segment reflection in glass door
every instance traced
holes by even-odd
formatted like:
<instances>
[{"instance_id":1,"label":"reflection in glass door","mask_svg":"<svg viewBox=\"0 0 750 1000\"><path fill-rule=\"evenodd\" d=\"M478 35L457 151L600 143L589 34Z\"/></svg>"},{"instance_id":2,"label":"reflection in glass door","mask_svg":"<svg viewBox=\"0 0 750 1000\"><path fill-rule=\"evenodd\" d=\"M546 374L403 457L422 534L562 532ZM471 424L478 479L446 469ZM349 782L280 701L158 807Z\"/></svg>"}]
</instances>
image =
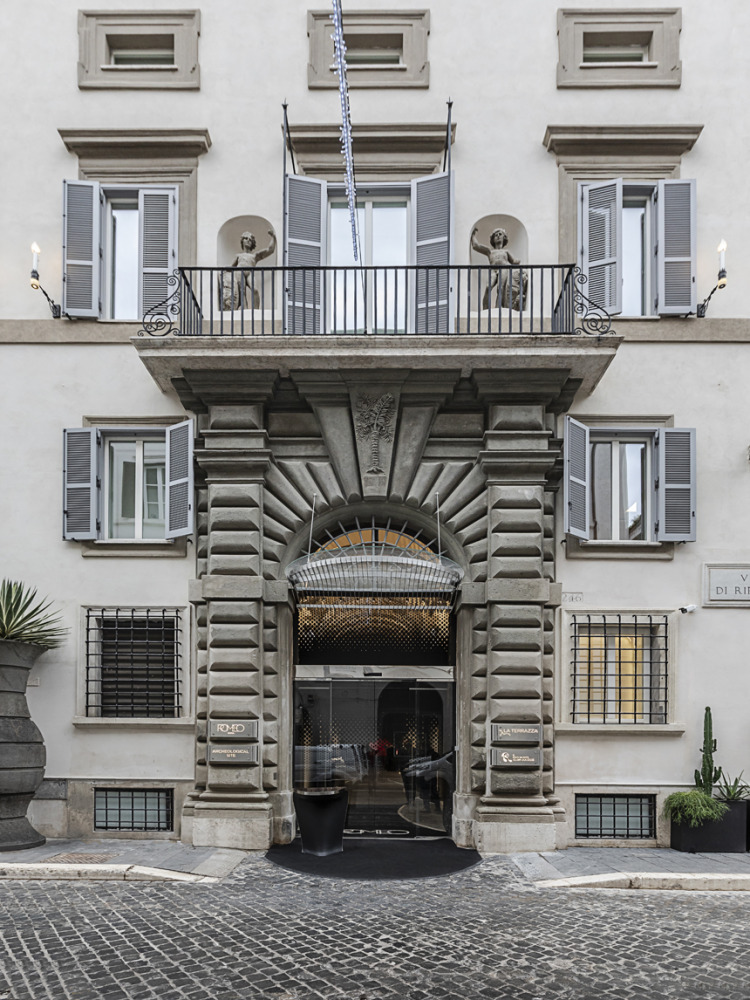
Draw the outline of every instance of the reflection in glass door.
<instances>
[{"instance_id":1,"label":"reflection in glass door","mask_svg":"<svg viewBox=\"0 0 750 1000\"><path fill-rule=\"evenodd\" d=\"M329 272L329 330L340 333L387 332L394 333L405 332L408 306L406 272L403 267L408 263L408 198L368 198L357 200L357 213L362 271L354 260L349 210L347 201L335 200L330 202L329 243L329 262L332 267L343 269Z\"/></svg>"},{"instance_id":2,"label":"reflection in glass door","mask_svg":"<svg viewBox=\"0 0 750 1000\"><path fill-rule=\"evenodd\" d=\"M319 680L309 679L295 682L295 787L347 786L350 795L346 832L351 835L404 836L450 836L455 778L454 683L441 680Z\"/></svg>"}]
</instances>

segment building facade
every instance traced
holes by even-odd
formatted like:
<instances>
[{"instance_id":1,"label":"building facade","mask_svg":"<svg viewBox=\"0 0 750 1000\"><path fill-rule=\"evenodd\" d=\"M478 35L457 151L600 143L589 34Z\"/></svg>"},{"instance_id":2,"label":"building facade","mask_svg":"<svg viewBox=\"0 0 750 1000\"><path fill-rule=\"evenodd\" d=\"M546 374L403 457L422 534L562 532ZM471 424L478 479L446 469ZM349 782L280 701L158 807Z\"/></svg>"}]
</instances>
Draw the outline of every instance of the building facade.
<instances>
[{"instance_id":1,"label":"building facade","mask_svg":"<svg viewBox=\"0 0 750 1000\"><path fill-rule=\"evenodd\" d=\"M3 110L14 153L7 158L0 343L3 378L3 576L31 583L63 609L68 641L40 658L30 677L29 707L47 742L47 773L30 817L46 836L166 836L197 844L260 849L295 836L294 790L347 786L350 836L444 836L489 851L554 849L576 843L669 843L662 798L693 781L705 705L713 707L719 762L732 777L749 765L742 701L750 574L748 443L742 428L750 325L738 278L748 263L740 231L749 207L740 175L745 65L735 48L750 14L733 0L720 24L699 0L674 8L601 3L596 7L473 3L412 6L343 4L357 197L355 242L347 200L330 9L289 3L262 10L213 0L194 10L149 3L91 10L45 0L34 13L12 10L1 72L16 81L31 51L40 57L18 103Z\"/></svg>"}]
</instances>

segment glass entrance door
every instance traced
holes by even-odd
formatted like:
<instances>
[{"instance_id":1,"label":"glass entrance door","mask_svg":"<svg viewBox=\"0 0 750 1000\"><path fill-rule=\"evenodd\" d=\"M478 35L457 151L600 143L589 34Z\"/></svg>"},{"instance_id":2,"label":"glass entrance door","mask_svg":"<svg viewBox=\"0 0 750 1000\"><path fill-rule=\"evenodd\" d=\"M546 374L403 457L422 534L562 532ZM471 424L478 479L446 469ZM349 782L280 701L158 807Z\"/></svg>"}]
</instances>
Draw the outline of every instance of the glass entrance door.
<instances>
[{"instance_id":1,"label":"glass entrance door","mask_svg":"<svg viewBox=\"0 0 750 1000\"><path fill-rule=\"evenodd\" d=\"M441 680L383 679L310 680L295 681L295 788L347 786L349 794L346 834L358 836L389 836L393 837L450 836L455 775L455 741L454 682Z\"/></svg>"}]
</instances>

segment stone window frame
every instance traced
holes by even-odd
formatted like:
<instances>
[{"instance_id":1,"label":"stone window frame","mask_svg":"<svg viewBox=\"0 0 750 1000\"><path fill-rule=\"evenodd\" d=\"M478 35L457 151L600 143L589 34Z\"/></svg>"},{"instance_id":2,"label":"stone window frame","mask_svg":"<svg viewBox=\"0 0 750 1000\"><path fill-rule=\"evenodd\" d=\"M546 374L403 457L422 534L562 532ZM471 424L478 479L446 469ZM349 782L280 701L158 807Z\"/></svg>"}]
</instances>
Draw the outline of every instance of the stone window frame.
<instances>
[{"instance_id":1,"label":"stone window frame","mask_svg":"<svg viewBox=\"0 0 750 1000\"><path fill-rule=\"evenodd\" d=\"M197 179L198 157L210 149L211 141L208 129L59 129L59 133L67 149L78 157L78 180L96 180L105 185L129 184L141 186L154 185L175 185L179 188L178 209L178 265L191 266L197 262Z\"/></svg>"},{"instance_id":2,"label":"stone window frame","mask_svg":"<svg viewBox=\"0 0 750 1000\"><path fill-rule=\"evenodd\" d=\"M680 87L682 66L679 56L679 47L682 19L681 8L634 9L562 8L557 12L557 26L559 57L557 68L557 88L637 88ZM642 62L613 62L587 63L583 61L584 41L587 31L611 38L613 44L628 44L629 39L648 45L648 59Z\"/></svg>"},{"instance_id":3,"label":"stone window frame","mask_svg":"<svg viewBox=\"0 0 750 1000\"><path fill-rule=\"evenodd\" d=\"M398 65L390 64L347 65L347 79L349 88L427 88L429 83L428 38L430 31L430 10L360 10L343 12L344 35L350 48L353 38L375 35L401 36L401 59ZM338 77L333 68L332 20L330 11L309 10L307 14L307 30L309 41L308 89L338 89Z\"/></svg>"},{"instance_id":4,"label":"stone window frame","mask_svg":"<svg viewBox=\"0 0 750 1000\"><path fill-rule=\"evenodd\" d=\"M84 540L78 543L82 558L114 557L119 558L185 558L187 554L187 536L170 539L122 539L102 538L94 540ZM113 430L121 428L134 429L134 435L153 436L154 432L166 433L167 428L185 420L183 415L154 417L109 416L83 416L81 427L94 427Z\"/></svg>"},{"instance_id":5,"label":"stone window frame","mask_svg":"<svg viewBox=\"0 0 750 1000\"><path fill-rule=\"evenodd\" d=\"M686 728L683 723L676 721L675 707L676 693L678 689L678 648L680 611L673 608L615 607L577 603L573 605L563 605L558 611L558 635L562 640L556 643L557 648L555 734L571 734L589 736L621 734L625 736L681 736ZM571 722L572 699L571 694L572 675L571 646L565 639L570 635L573 617L587 615L597 616L658 616L667 618L667 636L666 679L667 706L666 723L621 723L613 722L595 723Z\"/></svg>"},{"instance_id":6,"label":"stone window frame","mask_svg":"<svg viewBox=\"0 0 750 1000\"><path fill-rule=\"evenodd\" d=\"M675 542L650 540L644 541L612 540L582 540L572 535L568 535L564 537L565 559L622 560L653 560L670 561L674 559ZM575 419L588 426L593 435L606 430L617 429L619 433L637 435L652 436L655 428L666 427L674 427L674 419L673 415L606 416L602 415L576 414Z\"/></svg>"},{"instance_id":7,"label":"stone window frame","mask_svg":"<svg viewBox=\"0 0 750 1000\"><path fill-rule=\"evenodd\" d=\"M78 85L80 89L200 89L200 71L198 55L198 41L200 33L200 10L182 10L129 11L80 10L78 15L79 56L78 69ZM174 44L174 64L149 67L127 67L110 65L108 58L111 40L119 35L122 38L143 37L145 42L156 36L172 35Z\"/></svg>"},{"instance_id":8,"label":"stone window frame","mask_svg":"<svg viewBox=\"0 0 750 1000\"><path fill-rule=\"evenodd\" d=\"M113 600L110 604L90 602L79 607L78 645L79 651L76 661L76 711L71 723L78 729L104 730L130 732L142 732L146 730L156 732L193 732L194 726L192 680L194 663L193 618L189 607L168 602L160 605L128 605ZM179 640L181 651L179 662L180 696L180 716L168 717L105 717L86 714L87 654L87 611L103 608L114 609L120 607L130 610L136 608L178 613L181 621L181 636Z\"/></svg>"},{"instance_id":9,"label":"stone window frame","mask_svg":"<svg viewBox=\"0 0 750 1000\"><path fill-rule=\"evenodd\" d=\"M543 140L546 150L555 154L559 177L558 222L559 244L559 259L562 264L578 262L578 183L621 178L627 183L647 183L681 176L682 156L692 149L703 129L703 125L586 125L548 125ZM644 317L647 323L653 317Z\"/></svg>"}]
</instances>

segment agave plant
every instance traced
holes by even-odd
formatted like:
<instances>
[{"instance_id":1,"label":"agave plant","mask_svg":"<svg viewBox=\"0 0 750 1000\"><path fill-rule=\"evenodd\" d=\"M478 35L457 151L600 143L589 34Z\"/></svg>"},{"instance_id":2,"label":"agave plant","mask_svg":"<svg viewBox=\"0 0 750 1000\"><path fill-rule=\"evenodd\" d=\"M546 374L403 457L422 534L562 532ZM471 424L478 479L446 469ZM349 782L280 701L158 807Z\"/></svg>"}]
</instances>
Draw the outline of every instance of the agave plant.
<instances>
[{"instance_id":1,"label":"agave plant","mask_svg":"<svg viewBox=\"0 0 750 1000\"><path fill-rule=\"evenodd\" d=\"M62 644L68 630L60 626L60 618L50 610L51 602L37 599L37 591L20 582L3 580L0 586L0 639L33 644L46 649L54 648Z\"/></svg>"}]
</instances>

